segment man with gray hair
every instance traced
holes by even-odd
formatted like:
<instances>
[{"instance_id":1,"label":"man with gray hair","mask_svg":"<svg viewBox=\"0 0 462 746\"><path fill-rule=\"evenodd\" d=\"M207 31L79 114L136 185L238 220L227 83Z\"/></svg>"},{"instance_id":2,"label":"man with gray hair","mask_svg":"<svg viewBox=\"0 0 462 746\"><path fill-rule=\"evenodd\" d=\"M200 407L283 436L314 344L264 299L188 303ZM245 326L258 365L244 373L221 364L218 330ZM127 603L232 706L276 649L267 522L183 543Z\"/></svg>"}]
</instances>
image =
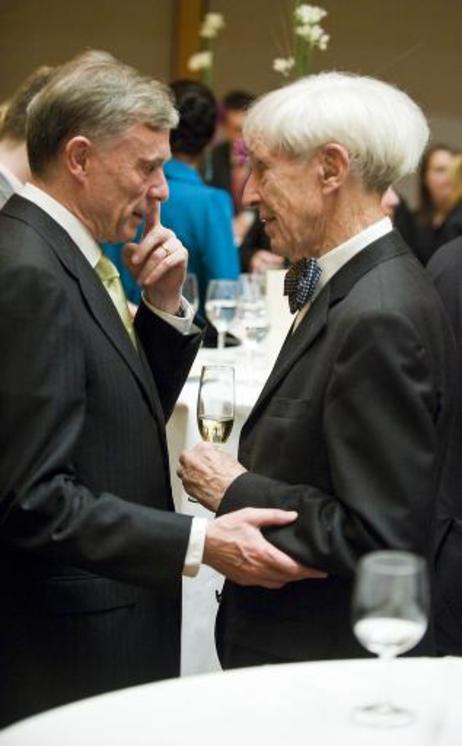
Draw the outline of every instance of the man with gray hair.
<instances>
[{"instance_id":1,"label":"man with gray hair","mask_svg":"<svg viewBox=\"0 0 462 746\"><path fill-rule=\"evenodd\" d=\"M427 554L447 432L452 344L441 304L428 278L382 211L381 198L388 187L416 167L429 134L423 113L406 94L378 80L339 73L327 73L306 78L265 96L251 108L243 130L251 158L252 171L244 194L247 204L258 208L274 252L291 257L293 264L286 276L286 291L295 320L261 394L242 431L238 463L206 443L181 456L179 472L189 493L222 516L246 506L294 509L300 514L297 523L265 532L275 545L301 562L326 572L326 578L305 580L275 591L226 583L217 622L217 646L224 667L296 660L340 658L364 654L351 631L350 613L352 582L358 559L371 550L395 549Z\"/></svg>"},{"instance_id":2,"label":"man with gray hair","mask_svg":"<svg viewBox=\"0 0 462 746\"><path fill-rule=\"evenodd\" d=\"M4 683L0 700L0 726L52 706L108 690L179 675L181 574L195 575L202 560L240 583L273 587L314 574L264 540L260 527L291 522L297 517L293 511L247 510L212 521L174 514L164 427L200 343L200 334L192 325L192 310L180 295L188 254L174 234L160 225L160 203L169 196L162 166L170 156L169 131L179 119L167 89L103 53L89 53L62 67L31 104L28 114L28 154L33 178L21 196L15 194L0 213L0 565L0 666ZM117 272L98 246L101 241L130 241L144 218L147 230L140 244L127 243L127 260L143 291L143 300L132 324Z\"/></svg>"}]
</instances>

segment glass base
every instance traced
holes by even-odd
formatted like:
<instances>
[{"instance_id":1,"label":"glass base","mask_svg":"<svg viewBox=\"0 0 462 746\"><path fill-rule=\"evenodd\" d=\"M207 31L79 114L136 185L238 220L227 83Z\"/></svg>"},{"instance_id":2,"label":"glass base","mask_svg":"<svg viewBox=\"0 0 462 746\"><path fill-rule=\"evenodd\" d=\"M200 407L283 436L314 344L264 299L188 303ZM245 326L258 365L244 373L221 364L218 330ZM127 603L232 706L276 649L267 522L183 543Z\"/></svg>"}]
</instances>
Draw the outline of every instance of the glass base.
<instances>
[{"instance_id":1,"label":"glass base","mask_svg":"<svg viewBox=\"0 0 462 746\"><path fill-rule=\"evenodd\" d=\"M353 712L353 720L358 724L380 728L399 727L405 726L411 724L415 718L414 714L410 711L393 705L388 703L382 703L361 707L355 708Z\"/></svg>"}]
</instances>

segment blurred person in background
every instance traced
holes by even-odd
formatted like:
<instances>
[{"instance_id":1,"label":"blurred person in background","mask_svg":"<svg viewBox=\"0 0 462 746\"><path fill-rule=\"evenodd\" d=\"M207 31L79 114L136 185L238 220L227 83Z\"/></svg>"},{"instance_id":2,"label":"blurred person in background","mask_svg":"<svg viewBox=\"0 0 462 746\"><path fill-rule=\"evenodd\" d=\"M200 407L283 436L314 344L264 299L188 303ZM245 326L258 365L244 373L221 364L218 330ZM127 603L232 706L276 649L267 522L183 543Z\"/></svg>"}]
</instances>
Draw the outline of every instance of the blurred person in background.
<instances>
[{"instance_id":1,"label":"blurred person in background","mask_svg":"<svg viewBox=\"0 0 462 746\"><path fill-rule=\"evenodd\" d=\"M242 205L243 190L250 171L249 160L242 134L242 130L248 108L255 99L255 95L240 89L228 93L222 100L222 121L221 125L225 139L213 148L209 157L206 161L206 181L212 185L224 189L230 193L233 199L234 213L233 223L235 240L239 248L242 271L247 272L265 271L267 269L281 269L284 265L284 259L271 252L270 243L256 212Z\"/></svg>"},{"instance_id":2,"label":"blurred person in background","mask_svg":"<svg viewBox=\"0 0 462 746\"><path fill-rule=\"evenodd\" d=\"M12 194L20 190L24 184L30 177L30 171L27 153L26 140L27 107L36 94L43 88L50 79L54 72L52 67L42 66L37 69L28 77L7 102L2 105L2 114L0 118L0 209Z\"/></svg>"},{"instance_id":3,"label":"blurred person in background","mask_svg":"<svg viewBox=\"0 0 462 746\"><path fill-rule=\"evenodd\" d=\"M170 138L172 157L164 166L169 190L169 198L162 207L163 224L175 232L189 252L188 271L196 275L199 288L199 309L202 315L208 282L212 279L237 279L239 272L239 255L233 238L232 217L232 203L229 195L225 190L205 184L199 172L199 168L204 151L214 135L217 116L217 105L214 95L208 87L197 81L185 79L173 82L170 86L179 115L179 123L171 132Z\"/></svg>"},{"instance_id":4,"label":"blurred person in background","mask_svg":"<svg viewBox=\"0 0 462 746\"><path fill-rule=\"evenodd\" d=\"M451 172L456 152L453 148L443 144L434 144L427 149L423 157L419 171L419 205L415 215L416 224L415 253L424 266L436 250L448 240L446 233L446 222L454 206L452 193Z\"/></svg>"},{"instance_id":5,"label":"blurred person in background","mask_svg":"<svg viewBox=\"0 0 462 746\"><path fill-rule=\"evenodd\" d=\"M442 488L437 506L437 514L434 547L434 560L435 582L434 586L435 638L437 654L462 656L462 450L462 249L462 234L436 251L428 263L427 268L433 279L440 296L453 330L456 342L456 365L453 390L454 396L453 414L449 444L443 471Z\"/></svg>"}]
</instances>

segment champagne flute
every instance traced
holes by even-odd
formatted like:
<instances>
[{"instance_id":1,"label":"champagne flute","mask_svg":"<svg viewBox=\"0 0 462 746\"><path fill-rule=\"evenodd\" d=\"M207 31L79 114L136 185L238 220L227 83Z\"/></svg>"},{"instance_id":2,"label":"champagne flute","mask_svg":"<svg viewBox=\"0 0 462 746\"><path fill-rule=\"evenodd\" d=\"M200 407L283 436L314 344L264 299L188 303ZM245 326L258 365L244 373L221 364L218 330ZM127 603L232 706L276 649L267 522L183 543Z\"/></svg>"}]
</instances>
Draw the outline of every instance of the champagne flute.
<instances>
[{"instance_id":1,"label":"champagne flute","mask_svg":"<svg viewBox=\"0 0 462 746\"><path fill-rule=\"evenodd\" d=\"M237 282L229 280L211 280L208 285L206 295L205 310L208 320L216 327L218 334L218 349L224 349L226 333L234 319L236 313L237 299Z\"/></svg>"},{"instance_id":2,"label":"champagne flute","mask_svg":"<svg viewBox=\"0 0 462 746\"><path fill-rule=\"evenodd\" d=\"M183 295L193 308L195 314L197 313L199 306L199 297L197 277L194 273L188 273L185 278L182 291Z\"/></svg>"},{"instance_id":3,"label":"champagne flute","mask_svg":"<svg viewBox=\"0 0 462 746\"><path fill-rule=\"evenodd\" d=\"M199 431L203 440L219 445L225 444L230 435L233 427L235 411L234 378L234 367L227 365L204 365L201 372L197 405L197 419Z\"/></svg>"},{"instance_id":4,"label":"champagne flute","mask_svg":"<svg viewBox=\"0 0 462 746\"><path fill-rule=\"evenodd\" d=\"M353 629L358 640L369 651L376 654L385 662L413 648L425 634L429 610L429 589L425 563L423 559L409 552L386 550L371 553L363 557L359 562L353 598ZM383 727L406 725L413 721L414 716L412 712L391 703L385 697L381 701L354 709L354 720L361 724Z\"/></svg>"}]
</instances>

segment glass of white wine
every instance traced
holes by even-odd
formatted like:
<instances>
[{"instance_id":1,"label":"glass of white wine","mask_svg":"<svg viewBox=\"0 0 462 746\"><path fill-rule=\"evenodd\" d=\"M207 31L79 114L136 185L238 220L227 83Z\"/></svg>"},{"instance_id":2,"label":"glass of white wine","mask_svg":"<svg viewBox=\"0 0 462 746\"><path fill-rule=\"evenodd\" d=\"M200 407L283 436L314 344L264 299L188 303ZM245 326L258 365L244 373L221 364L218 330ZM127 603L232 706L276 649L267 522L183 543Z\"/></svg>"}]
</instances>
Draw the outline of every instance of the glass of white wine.
<instances>
[{"instance_id":1,"label":"glass of white wine","mask_svg":"<svg viewBox=\"0 0 462 746\"><path fill-rule=\"evenodd\" d=\"M204 365L201 372L197 405L197 418L199 431L203 440L219 445L223 444L228 440L233 427L235 411L235 402L234 367L227 365Z\"/></svg>"},{"instance_id":2,"label":"glass of white wine","mask_svg":"<svg viewBox=\"0 0 462 746\"><path fill-rule=\"evenodd\" d=\"M226 333L229 329L236 315L237 299L237 282L230 280L211 280L208 285L206 294L205 311L208 319L218 331L218 349L224 349Z\"/></svg>"},{"instance_id":3,"label":"glass of white wine","mask_svg":"<svg viewBox=\"0 0 462 746\"><path fill-rule=\"evenodd\" d=\"M353 598L353 629L358 640L367 650L378 655L381 660L387 661L413 648L421 639L426 632L429 609L429 587L425 562L422 558L408 552L385 550L366 554L359 562ZM406 725L414 720L414 714L410 711L394 704L384 697L381 701L356 708L353 715L356 722L370 726L386 727Z\"/></svg>"}]
</instances>

